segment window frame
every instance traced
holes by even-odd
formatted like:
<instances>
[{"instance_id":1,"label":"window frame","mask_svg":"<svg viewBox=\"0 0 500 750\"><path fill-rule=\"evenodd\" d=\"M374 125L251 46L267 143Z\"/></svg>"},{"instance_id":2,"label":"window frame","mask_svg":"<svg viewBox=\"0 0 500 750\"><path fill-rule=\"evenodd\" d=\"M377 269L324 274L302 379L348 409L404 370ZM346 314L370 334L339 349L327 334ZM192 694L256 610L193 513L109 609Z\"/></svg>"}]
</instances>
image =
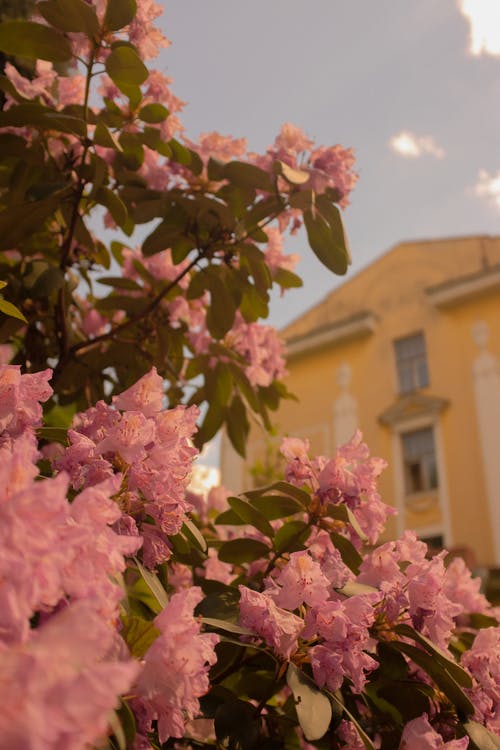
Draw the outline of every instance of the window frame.
<instances>
[{"instance_id":1,"label":"window frame","mask_svg":"<svg viewBox=\"0 0 500 750\"><path fill-rule=\"evenodd\" d=\"M404 483L404 493L406 498L421 493L438 492L440 486L435 432L432 424L414 429L402 431L400 434L402 463ZM428 445L424 444L426 436L429 438ZM413 438L413 447L410 443Z\"/></svg>"},{"instance_id":2,"label":"window frame","mask_svg":"<svg viewBox=\"0 0 500 750\"><path fill-rule=\"evenodd\" d=\"M401 395L406 395L427 387L430 385L430 377L427 352L426 340L424 331L419 331L393 340L393 349L397 387L397 392ZM416 351L411 351L411 346L414 342L416 346ZM405 347L410 351L404 352Z\"/></svg>"}]
</instances>

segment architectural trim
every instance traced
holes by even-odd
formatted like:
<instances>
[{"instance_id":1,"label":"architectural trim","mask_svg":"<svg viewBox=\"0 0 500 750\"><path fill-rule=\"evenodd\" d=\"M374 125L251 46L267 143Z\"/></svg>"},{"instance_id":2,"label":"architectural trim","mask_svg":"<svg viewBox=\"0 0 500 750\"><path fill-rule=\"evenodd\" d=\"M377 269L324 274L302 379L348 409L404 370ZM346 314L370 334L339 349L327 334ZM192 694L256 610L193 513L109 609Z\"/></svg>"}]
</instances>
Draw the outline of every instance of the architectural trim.
<instances>
[{"instance_id":1,"label":"architectural trim","mask_svg":"<svg viewBox=\"0 0 500 750\"><path fill-rule=\"evenodd\" d=\"M500 290L500 266L496 265L471 274L430 287L426 291L427 296L433 305L439 308L455 306L486 293Z\"/></svg>"},{"instance_id":2,"label":"architectural trim","mask_svg":"<svg viewBox=\"0 0 500 750\"><path fill-rule=\"evenodd\" d=\"M386 409L378 417L380 423L390 427L394 427L413 418L431 418L436 416L442 412L448 405L449 401L443 398L424 394L419 392L415 392L399 398L397 402Z\"/></svg>"},{"instance_id":3,"label":"architectural trim","mask_svg":"<svg viewBox=\"0 0 500 750\"><path fill-rule=\"evenodd\" d=\"M305 334L286 340L288 358L295 357L308 352L351 339L355 339L372 334L375 329L376 319L374 313L364 311L327 325L318 327Z\"/></svg>"}]
</instances>

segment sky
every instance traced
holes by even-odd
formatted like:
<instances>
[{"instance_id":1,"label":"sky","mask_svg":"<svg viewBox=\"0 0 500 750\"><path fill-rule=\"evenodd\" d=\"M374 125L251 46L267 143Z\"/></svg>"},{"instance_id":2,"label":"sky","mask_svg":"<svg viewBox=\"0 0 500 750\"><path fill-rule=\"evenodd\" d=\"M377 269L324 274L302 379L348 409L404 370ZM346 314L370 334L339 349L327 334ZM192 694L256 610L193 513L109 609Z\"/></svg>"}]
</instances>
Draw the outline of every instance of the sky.
<instances>
[{"instance_id":1,"label":"sky","mask_svg":"<svg viewBox=\"0 0 500 750\"><path fill-rule=\"evenodd\" d=\"M301 127L319 145L343 144L354 148L359 179L344 217L354 262L344 278L335 277L316 260L303 234L286 243L285 250L302 254L297 270L305 286L273 301L269 322L280 328L316 303L338 285L402 240L500 233L500 0L251 0L162 0L164 10L161 25L172 45L162 52L158 66L173 79L173 92L188 103L181 117L189 138L215 130L223 134L247 138L249 150L264 151L286 121Z\"/></svg>"}]
</instances>

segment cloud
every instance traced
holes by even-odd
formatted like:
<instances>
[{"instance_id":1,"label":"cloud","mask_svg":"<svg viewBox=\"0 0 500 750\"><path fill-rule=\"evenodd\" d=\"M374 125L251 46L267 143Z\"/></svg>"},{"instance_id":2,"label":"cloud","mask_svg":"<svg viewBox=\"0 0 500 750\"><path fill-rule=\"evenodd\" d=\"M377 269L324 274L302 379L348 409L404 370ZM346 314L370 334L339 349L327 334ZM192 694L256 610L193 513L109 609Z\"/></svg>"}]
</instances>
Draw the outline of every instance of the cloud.
<instances>
[{"instance_id":1,"label":"cloud","mask_svg":"<svg viewBox=\"0 0 500 750\"><path fill-rule=\"evenodd\" d=\"M424 155L431 155L439 159L445 158L445 150L438 146L432 136L418 136L408 131L401 131L399 134L392 136L389 142L390 147L397 153L406 158L418 158Z\"/></svg>"},{"instance_id":2,"label":"cloud","mask_svg":"<svg viewBox=\"0 0 500 750\"><path fill-rule=\"evenodd\" d=\"M496 0L458 0L459 9L468 21L470 26L469 45L469 52L473 55L478 56L485 54L500 56L500 3Z\"/></svg>"},{"instance_id":3,"label":"cloud","mask_svg":"<svg viewBox=\"0 0 500 750\"><path fill-rule=\"evenodd\" d=\"M478 196L487 198L496 205L499 210L500 208L500 169L495 175L491 175L487 170L481 169L478 175L478 180L474 188L474 193Z\"/></svg>"}]
</instances>

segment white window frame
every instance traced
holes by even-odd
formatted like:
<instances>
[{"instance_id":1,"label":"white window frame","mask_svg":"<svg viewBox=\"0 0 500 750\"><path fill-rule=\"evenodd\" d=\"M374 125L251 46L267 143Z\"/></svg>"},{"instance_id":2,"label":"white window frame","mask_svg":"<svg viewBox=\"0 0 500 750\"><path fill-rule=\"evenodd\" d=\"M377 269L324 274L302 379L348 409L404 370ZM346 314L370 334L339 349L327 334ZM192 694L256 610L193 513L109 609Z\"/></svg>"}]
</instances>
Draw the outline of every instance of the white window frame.
<instances>
[{"instance_id":1,"label":"white window frame","mask_svg":"<svg viewBox=\"0 0 500 750\"><path fill-rule=\"evenodd\" d=\"M404 420L392 426L392 447L395 505L399 513L396 517L398 536L402 534L405 529L405 513L408 497L418 497L418 493L414 495L406 495L402 434L429 427L433 428L438 480L438 488L431 492L436 492L442 516L442 524L434 524L418 528L419 537L442 535L445 547L449 549L453 544L447 479L445 467L443 439L440 423L437 416L422 415Z\"/></svg>"}]
</instances>

